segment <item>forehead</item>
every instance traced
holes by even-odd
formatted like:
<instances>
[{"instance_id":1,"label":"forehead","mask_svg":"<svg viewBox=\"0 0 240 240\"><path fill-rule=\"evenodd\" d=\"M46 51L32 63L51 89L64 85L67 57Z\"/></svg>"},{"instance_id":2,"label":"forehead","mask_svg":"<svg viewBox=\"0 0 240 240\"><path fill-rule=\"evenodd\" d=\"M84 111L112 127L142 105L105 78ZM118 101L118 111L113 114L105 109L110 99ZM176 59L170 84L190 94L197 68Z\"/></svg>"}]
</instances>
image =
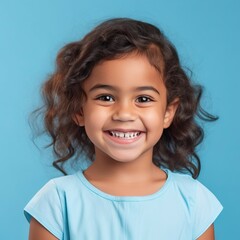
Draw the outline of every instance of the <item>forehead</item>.
<instances>
[{"instance_id":1,"label":"forehead","mask_svg":"<svg viewBox=\"0 0 240 240\"><path fill-rule=\"evenodd\" d=\"M98 84L103 84L112 85L117 87L121 89L125 89L134 88L141 86L145 86L164 87L163 78L161 73L152 65L150 63L148 59L145 55L135 54L131 54L117 59L104 61L96 65L93 69L91 74L88 79L86 79L83 86L85 90L90 89L93 85Z\"/></svg>"}]
</instances>

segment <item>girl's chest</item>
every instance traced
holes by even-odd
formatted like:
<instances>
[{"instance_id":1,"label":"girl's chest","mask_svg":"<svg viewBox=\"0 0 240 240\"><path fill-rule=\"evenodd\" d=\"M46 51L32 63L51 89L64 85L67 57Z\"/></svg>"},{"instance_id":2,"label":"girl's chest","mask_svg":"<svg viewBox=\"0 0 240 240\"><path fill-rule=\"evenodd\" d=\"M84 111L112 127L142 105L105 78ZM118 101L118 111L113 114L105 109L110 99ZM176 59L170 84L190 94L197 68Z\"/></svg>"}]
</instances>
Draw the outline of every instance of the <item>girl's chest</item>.
<instances>
[{"instance_id":1,"label":"girl's chest","mask_svg":"<svg viewBox=\"0 0 240 240\"><path fill-rule=\"evenodd\" d=\"M178 199L169 199L163 202L164 196L159 202L159 199L154 199L150 201L136 202L128 202L108 201L105 199L94 201L94 199L88 199L88 202L83 202L80 204L75 203L74 207L66 211L64 232L65 240L76 240L80 239L89 240L142 240L192 240L192 230L190 218L185 210L177 200Z\"/></svg>"}]
</instances>

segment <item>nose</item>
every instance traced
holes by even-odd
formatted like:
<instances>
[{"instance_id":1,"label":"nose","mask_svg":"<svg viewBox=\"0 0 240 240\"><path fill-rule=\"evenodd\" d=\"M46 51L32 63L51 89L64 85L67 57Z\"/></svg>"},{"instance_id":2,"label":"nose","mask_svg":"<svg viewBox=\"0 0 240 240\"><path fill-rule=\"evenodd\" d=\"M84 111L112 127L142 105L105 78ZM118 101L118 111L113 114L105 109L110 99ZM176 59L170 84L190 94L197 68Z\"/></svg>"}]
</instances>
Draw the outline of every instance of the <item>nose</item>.
<instances>
[{"instance_id":1,"label":"nose","mask_svg":"<svg viewBox=\"0 0 240 240\"><path fill-rule=\"evenodd\" d=\"M135 108L133 104L128 102L120 102L122 103L118 103L113 107L115 107L114 112L112 118L113 120L118 121L135 121L137 117L136 109Z\"/></svg>"}]
</instances>

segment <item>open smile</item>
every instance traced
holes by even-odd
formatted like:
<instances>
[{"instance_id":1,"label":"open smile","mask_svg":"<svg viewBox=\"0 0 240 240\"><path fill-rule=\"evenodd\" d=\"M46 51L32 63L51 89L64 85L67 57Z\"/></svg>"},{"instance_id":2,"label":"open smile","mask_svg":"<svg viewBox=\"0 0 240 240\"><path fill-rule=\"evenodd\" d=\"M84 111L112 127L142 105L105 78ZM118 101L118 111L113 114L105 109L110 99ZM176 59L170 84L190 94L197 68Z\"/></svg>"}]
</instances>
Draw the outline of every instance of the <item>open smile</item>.
<instances>
[{"instance_id":1,"label":"open smile","mask_svg":"<svg viewBox=\"0 0 240 240\"><path fill-rule=\"evenodd\" d=\"M141 133L140 131L136 132L125 132L113 131L109 131L109 134L114 137L125 139L133 139L139 136Z\"/></svg>"},{"instance_id":2,"label":"open smile","mask_svg":"<svg viewBox=\"0 0 240 240\"><path fill-rule=\"evenodd\" d=\"M141 138L143 133L142 131L134 130L107 130L109 131L105 131L106 135L114 142L120 144L127 144L132 143L136 141L140 138Z\"/></svg>"}]
</instances>

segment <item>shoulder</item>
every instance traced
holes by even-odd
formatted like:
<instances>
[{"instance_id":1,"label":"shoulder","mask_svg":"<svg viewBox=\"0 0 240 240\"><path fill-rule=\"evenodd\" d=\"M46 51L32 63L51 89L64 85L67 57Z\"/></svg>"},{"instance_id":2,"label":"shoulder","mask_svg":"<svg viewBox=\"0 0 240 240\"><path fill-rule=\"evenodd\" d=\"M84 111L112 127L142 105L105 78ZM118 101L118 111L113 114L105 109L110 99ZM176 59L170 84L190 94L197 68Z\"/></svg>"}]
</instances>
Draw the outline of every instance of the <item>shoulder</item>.
<instances>
[{"instance_id":1,"label":"shoulder","mask_svg":"<svg viewBox=\"0 0 240 240\"><path fill-rule=\"evenodd\" d=\"M174 172L169 171L168 169L168 177L169 193L171 194L171 198L178 199L178 204L182 204L189 214L191 215L194 210L196 203L196 198L197 190L199 186L199 182L191 177L191 176L186 174Z\"/></svg>"},{"instance_id":2,"label":"shoulder","mask_svg":"<svg viewBox=\"0 0 240 240\"><path fill-rule=\"evenodd\" d=\"M76 185L79 185L79 178L77 177L77 173L74 173L74 174L53 178L46 184L50 184L49 183L55 186L55 188L59 191L67 191L72 189L76 189Z\"/></svg>"},{"instance_id":3,"label":"shoulder","mask_svg":"<svg viewBox=\"0 0 240 240\"><path fill-rule=\"evenodd\" d=\"M191 220L193 228L193 233L194 239L198 238L215 220L222 210L222 206L221 204L212 192L199 181L195 179L188 175L184 174L171 172L169 170L169 175L172 185L172 189L175 195L182 199L190 215Z\"/></svg>"},{"instance_id":4,"label":"shoulder","mask_svg":"<svg viewBox=\"0 0 240 240\"><path fill-rule=\"evenodd\" d=\"M193 194L193 196L196 192L196 190L199 186L200 182L197 180L192 178L190 175L181 173L174 172L168 171L168 174L171 182L173 186L177 189L181 191L183 191L189 194Z\"/></svg>"},{"instance_id":5,"label":"shoulder","mask_svg":"<svg viewBox=\"0 0 240 240\"><path fill-rule=\"evenodd\" d=\"M206 204L217 201L217 200L213 193L205 186L198 180L192 178L190 175L168 171L168 172L173 189L177 192L181 194L181 196L187 200L192 201L193 204L197 204L200 199L203 201L204 199L206 203Z\"/></svg>"},{"instance_id":6,"label":"shoulder","mask_svg":"<svg viewBox=\"0 0 240 240\"><path fill-rule=\"evenodd\" d=\"M64 219L66 219L66 209L68 205L74 208L76 201L76 196L79 196L77 189L81 189L78 179L77 174L72 175L64 176L51 179L37 192L24 208L24 213L29 223L32 218L36 219L42 226L43 226L55 236L59 239L62 239L62 236L64 228Z\"/></svg>"},{"instance_id":7,"label":"shoulder","mask_svg":"<svg viewBox=\"0 0 240 240\"><path fill-rule=\"evenodd\" d=\"M171 182L174 188L181 192L182 193L184 193L184 196L190 197L196 199L194 200L198 200L200 198L206 198L210 201L214 201L216 198L212 192L204 185L198 180L197 179L193 179L191 176L186 174L173 172L169 171L169 174Z\"/></svg>"},{"instance_id":8,"label":"shoulder","mask_svg":"<svg viewBox=\"0 0 240 240\"><path fill-rule=\"evenodd\" d=\"M70 196L75 194L77 188L78 189L81 188L78 179L77 174L74 174L70 175L53 178L50 180L44 185L42 187L33 197L26 206L25 209L31 209L48 207L50 209L54 207L59 213L60 216L61 214L62 208L64 208L64 203L66 199L66 196ZM29 216L26 217L29 219Z\"/></svg>"},{"instance_id":9,"label":"shoulder","mask_svg":"<svg viewBox=\"0 0 240 240\"><path fill-rule=\"evenodd\" d=\"M49 195L54 194L58 196L59 200L63 206L65 205L66 201L76 197L77 195L79 199L79 197L85 193L83 185L78 176L78 172L75 173L70 175L69 175L57 177L53 178L46 183L43 187L42 189L47 192L48 192Z\"/></svg>"}]
</instances>

